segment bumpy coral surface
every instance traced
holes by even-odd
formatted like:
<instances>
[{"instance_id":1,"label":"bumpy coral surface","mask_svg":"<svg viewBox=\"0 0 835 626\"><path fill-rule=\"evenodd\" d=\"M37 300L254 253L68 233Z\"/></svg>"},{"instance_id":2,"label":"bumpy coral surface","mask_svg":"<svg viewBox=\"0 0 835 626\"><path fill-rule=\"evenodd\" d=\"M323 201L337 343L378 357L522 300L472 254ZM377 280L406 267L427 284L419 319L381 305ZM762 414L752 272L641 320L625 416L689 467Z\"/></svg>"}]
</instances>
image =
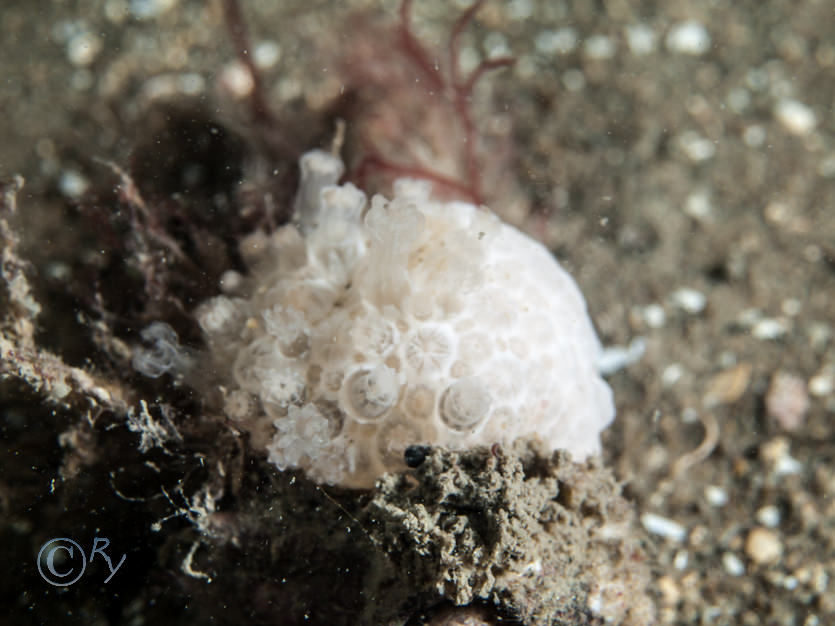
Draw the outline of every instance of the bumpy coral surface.
<instances>
[{"instance_id":1,"label":"bumpy coral surface","mask_svg":"<svg viewBox=\"0 0 835 626\"><path fill-rule=\"evenodd\" d=\"M296 201L296 221L272 234L255 233L244 242L242 252L252 272L246 280L226 280L227 293L202 304L196 312L222 380L227 414L247 428L279 468L301 468L317 481L367 488L385 471L402 468L405 447L414 444L436 444L459 449L474 445L507 442L519 437L539 437L551 448L565 448L581 459L599 450L599 434L615 413L609 388L596 371L600 347L577 286L545 248L483 208L464 203L442 203L431 200L429 186L417 181L399 181L392 200L376 195L369 201L353 184L337 185L344 166L338 158L318 150L303 156L301 185Z\"/></svg>"}]
</instances>

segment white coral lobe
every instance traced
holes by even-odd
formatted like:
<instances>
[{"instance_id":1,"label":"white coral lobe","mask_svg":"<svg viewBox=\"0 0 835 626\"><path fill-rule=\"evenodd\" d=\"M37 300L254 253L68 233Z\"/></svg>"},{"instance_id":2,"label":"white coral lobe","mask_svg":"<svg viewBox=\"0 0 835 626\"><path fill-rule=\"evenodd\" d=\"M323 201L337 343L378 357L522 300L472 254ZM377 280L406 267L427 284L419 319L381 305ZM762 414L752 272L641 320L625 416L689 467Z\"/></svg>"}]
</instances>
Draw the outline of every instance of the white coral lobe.
<instances>
[{"instance_id":1,"label":"white coral lobe","mask_svg":"<svg viewBox=\"0 0 835 626\"><path fill-rule=\"evenodd\" d=\"M315 480L355 487L369 487L383 472L403 467L403 450L410 444L437 444L456 448L510 441L519 437L539 437L554 448L567 448L579 459L599 450L599 435L615 414L610 390L597 371L600 346L578 287L544 247L482 208L461 202L445 203L432 200L426 182L398 181L392 200L377 195L368 202L364 193L351 184L336 185L345 168L337 157L316 150L301 158L301 185L295 202L295 222L269 235L255 234L244 241L242 253L252 271L234 297L218 297L201 305L198 315L219 372L227 372L223 385L229 400L241 389L251 401L234 403L236 418L246 424L272 426L274 435L268 445L270 460L280 468L303 469Z\"/></svg>"}]
</instances>

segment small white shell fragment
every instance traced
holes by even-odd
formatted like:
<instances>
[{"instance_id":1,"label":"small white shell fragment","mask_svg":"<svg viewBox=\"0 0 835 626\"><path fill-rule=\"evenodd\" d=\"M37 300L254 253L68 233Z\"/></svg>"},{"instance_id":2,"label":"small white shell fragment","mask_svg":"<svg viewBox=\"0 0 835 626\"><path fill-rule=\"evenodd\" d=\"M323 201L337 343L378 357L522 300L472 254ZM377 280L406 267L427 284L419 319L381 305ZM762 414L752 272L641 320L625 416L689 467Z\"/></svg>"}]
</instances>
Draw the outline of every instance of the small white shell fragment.
<instances>
[{"instance_id":1,"label":"small white shell fragment","mask_svg":"<svg viewBox=\"0 0 835 626\"><path fill-rule=\"evenodd\" d=\"M641 523L648 532L658 535L675 542L683 542L687 535L687 531L684 526L673 520L651 513L644 513L641 517Z\"/></svg>"},{"instance_id":2,"label":"small white shell fragment","mask_svg":"<svg viewBox=\"0 0 835 626\"><path fill-rule=\"evenodd\" d=\"M798 579L793 576L786 576L782 581L782 585L786 590L792 591L796 589L798 585ZM808 622L808 621L803 624Z\"/></svg>"},{"instance_id":3,"label":"small white shell fragment","mask_svg":"<svg viewBox=\"0 0 835 626\"><path fill-rule=\"evenodd\" d=\"M700 421L700 416L699 412L696 408L692 407L683 407L681 414L681 419L683 423L688 424L692 424L696 423Z\"/></svg>"},{"instance_id":4,"label":"small white shell fragment","mask_svg":"<svg viewBox=\"0 0 835 626\"><path fill-rule=\"evenodd\" d=\"M747 308L740 312L737 317L737 322L742 326L746 328L750 328L760 320L763 316L762 312L758 309L754 308Z\"/></svg>"},{"instance_id":5,"label":"small white shell fragment","mask_svg":"<svg viewBox=\"0 0 835 626\"><path fill-rule=\"evenodd\" d=\"M706 305L707 300L705 295L701 292L692 288L681 288L672 293L671 297L673 304L680 308L686 312L694 315L702 312Z\"/></svg>"},{"instance_id":6,"label":"small white shell fragment","mask_svg":"<svg viewBox=\"0 0 835 626\"><path fill-rule=\"evenodd\" d=\"M664 308L659 304L655 303L646 306L643 310L644 320L649 327L655 329L660 329L666 324L666 314Z\"/></svg>"},{"instance_id":7,"label":"small white shell fragment","mask_svg":"<svg viewBox=\"0 0 835 626\"><path fill-rule=\"evenodd\" d=\"M683 153L692 161L696 163L705 161L713 157L716 151L716 146L714 142L694 131L685 131L676 138L676 142Z\"/></svg>"},{"instance_id":8,"label":"small white shell fragment","mask_svg":"<svg viewBox=\"0 0 835 626\"><path fill-rule=\"evenodd\" d=\"M746 571L745 565L741 559L735 554L731 552L725 552L722 557L722 563L725 570L728 574L735 577L742 576Z\"/></svg>"},{"instance_id":9,"label":"small white shell fragment","mask_svg":"<svg viewBox=\"0 0 835 626\"><path fill-rule=\"evenodd\" d=\"M718 507L724 506L728 501L728 495L726 490L720 487L713 485L706 486L704 491L706 499L711 506Z\"/></svg>"},{"instance_id":10,"label":"small white shell fragment","mask_svg":"<svg viewBox=\"0 0 835 626\"><path fill-rule=\"evenodd\" d=\"M598 361L598 369L602 375L607 376L616 372L641 359L646 351L647 343L645 337L635 337L628 346L613 346L605 347Z\"/></svg>"},{"instance_id":11,"label":"small white shell fragment","mask_svg":"<svg viewBox=\"0 0 835 626\"><path fill-rule=\"evenodd\" d=\"M89 187L89 182L87 178L75 170L67 169L62 172L58 182L59 191L67 197L74 200L80 199L86 192Z\"/></svg>"},{"instance_id":12,"label":"small white shell fragment","mask_svg":"<svg viewBox=\"0 0 835 626\"><path fill-rule=\"evenodd\" d=\"M192 72L186 73L167 73L155 75L144 82L141 89L142 97L148 101L164 100L180 96L197 96L204 92L206 87L206 80L202 75Z\"/></svg>"},{"instance_id":13,"label":"small white shell fragment","mask_svg":"<svg viewBox=\"0 0 835 626\"><path fill-rule=\"evenodd\" d=\"M129 11L134 18L141 19L155 19L168 11L178 3L178 0L129 0Z\"/></svg>"},{"instance_id":14,"label":"small white shell fragment","mask_svg":"<svg viewBox=\"0 0 835 626\"><path fill-rule=\"evenodd\" d=\"M679 363L673 363L664 368L661 375L661 381L664 386L667 387L674 385L684 374L684 369Z\"/></svg>"},{"instance_id":15,"label":"small white shell fragment","mask_svg":"<svg viewBox=\"0 0 835 626\"><path fill-rule=\"evenodd\" d=\"M253 61L258 68L263 70L271 68L275 66L281 57L281 48L275 41L265 40L256 44L253 54Z\"/></svg>"},{"instance_id":16,"label":"small white shell fragment","mask_svg":"<svg viewBox=\"0 0 835 626\"><path fill-rule=\"evenodd\" d=\"M801 473L804 467L802 463L789 454L790 445L787 438L780 436L772 439L764 443L760 446L760 454L764 461L771 465L776 476L781 476Z\"/></svg>"},{"instance_id":17,"label":"small white shell fragment","mask_svg":"<svg viewBox=\"0 0 835 626\"><path fill-rule=\"evenodd\" d=\"M818 163L817 172L821 177L827 178L831 178L835 177L835 154L830 154L823 157Z\"/></svg>"},{"instance_id":18,"label":"small white shell fragment","mask_svg":"<svg viewBox=\"0 0 835 626\"><path fill-rule=\"evenodd\" d=\"M818 397L830 395L835 387L835 381L832 376L825 373L820 373L811 378L808 384L808 388L811 395Z\"/></svg>"},{"instance_id":19,"label":"small white shell fragment","mask_svg":"<svg viewBox=\"0 0 835 626\"><path fill-rule=\"evenodd\" d=\"M751 124L745 128L742 136L743 140L748 147L755 148L761 148L765 142L767 135L765 128L761 125L757 124Z\"/></svg>"},{"instance_id":20,"label":"small white shell fragment","mask_svg":"<svg viewBox=\"0 0 835 626\"><path fill-rule=\"evenodd\" d=\"M102 48L102 41L97 35L88 31L83 31L71 37L67 43L67 57L72 64L78 67L85 67L91 64L99 54Z\"/></svg>"},{"instance_id":21,"label":"small white shell fragment","mask_svg":"<svg viewBox=\"0 0 835 626\"><path fill-rule=\"evenodd\" d=\"M793 298L787 298L781 302L781 311L786 315L792 317L799 315L802 310L802 304L799 299Z\"/></svg>"},{"instance_id":22,"label":"small white shell fragment","mask_svg":"<svg viewBox=\"0 0 835 626\"><path fill-rule=\"evenodd\" d=\"M555 30L544 30L537 35L534 40L534 48L541 54L545 56L552 56L556 54L565 54L573 50L577 44L577 35L573 28L566 27Z\"/></svg>"},{"instance_id":23,"label":"small white shell fragment","mask_svg":"<svg viewBox=\"0 0 835 626\"><path fill-rule=\"evenodd\" d=\"M226 92L234 98L239 100L245 98L251 94L255 84L255 80L249 68L240 61L232 61L221 68L218 77L218 82Z\"/></svg>"},{"instance_id":24,"label":"small white shell fragment","mask_svg":"<svg viewBox=\"0 0 835 626\"><path fill-rule=\"evenodd\" d=\"M686 21L678 24L671 29L667 36L665 41L667 48L674 52L691 55L701 55L707 52L710 48L711 42L711 38L705 27L700 23L696 21Z\"/></svg>"},{"instance_id":25,"label":"small white shell fragment","mask_svg":"<svg viewBox=\"0 0 835 626\"><path fill-rule=\"evenodd\" d=\"M768 505L760 508L755 514L756 520L763 526L771 528L777 527L780 523L781 519L781 515L779 509L773 505Z\"/></svg>"},{"instance_id":26,"label":"small white shell fragment","mask_svg":"<svg viewBox=\"0 0 835 626\"><path fill-rule=\"evenodd\" d=\"M713 208L709 192L705 190L699 190L690 194L685 201L684 212L689 216L699 221L703 221L707 220L712 216Z\"/></svg>"},{"instance_id":27,"label":"small white shell fragment","mask_svg":"<svg viewBox=\"0 0 835 626\"><path fill-rule=\"evenodd\" d=\"M783 321L773 318L763 318L755 323L750 331L755 338L762 340L773 340L778 339L786 334L787 330L786 326Z\"/></svg>"},{"instance_id":28,"label":"small white shell fragment","mask_svg":"<svg viewBox=\"0 0 835 626\"><path fill-rule=\"evenodd\" d=\"M787 455L778 459L777 463L775 465L775 473L777 476L781 476L797 474L802 474L804 466L802 462L789 455Z\"/></svg>"},{"instance_id":29,"label":"small white shell fragment","mask_svg":"<svg viewBox=\"0 0 835 626\"><path fill-rule=\"evenodd\" d=\"M727 100L728 105L733 112L738 113L742 113L749 107L751 100L751 95L745 87L738 86L729 90Z\"/></svg>"},{"instance_id":30,"label":"small white shell fragment","mask_svg":"<svg viewBox=\"0 0 835 626\"><path fill-rule=\"evenodd\" d=\"M645 24L641 23L626 27L626 36L627 44L633 55L640 56L646 55L655 51L657 35L652 28Z\"/></svg>"},{"instance_id":31,"label":"small white shell fragment","mask_svg":"<svg viewBox=\"0 0 835 626\"><path fill-rule=\"evenodd\" d=\"M817 118L814 111L809 107L803 103L793 99L788 98L778 101L774 108L774 115L778 122L791 133L798 136L805 136L811 133L817 125Z\"/></svg>"},{"instance_id":32,"label":"small white shell fragment","mask_svg":"<svg viewBox=\"0 0 835 626\"><path fill-rule=\"evenodd\" d=\"M614 42L611 38L604 35L592 35L585 40L584 45L584 53L590 58L599 60L603 60L612 58L617 50Z\"/></svg>"},{"instance_id":33,"label":"small white shell fragment","mask_svg":"<svg viewBox=\"0 0 835 626\"><path fill-rule=\"evenodd\" d=\"M575 93L580 91L586 86L586 79L584 74L581 70L574 68L570 68L563 73L562 78L562 83L567 90Z\"/></svg>"}]
</instances>

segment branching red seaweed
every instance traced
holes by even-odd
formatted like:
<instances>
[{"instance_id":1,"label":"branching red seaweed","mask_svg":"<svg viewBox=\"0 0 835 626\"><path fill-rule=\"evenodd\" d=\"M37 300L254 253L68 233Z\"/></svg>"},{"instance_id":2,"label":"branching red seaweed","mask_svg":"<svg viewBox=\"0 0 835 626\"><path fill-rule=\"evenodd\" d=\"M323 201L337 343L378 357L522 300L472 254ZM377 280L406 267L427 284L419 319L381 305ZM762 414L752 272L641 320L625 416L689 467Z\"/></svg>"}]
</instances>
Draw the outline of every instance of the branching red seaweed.
<instances>
[{"instance_id":1,"label":"branching red seaweed","mask_svg":"<svg viewBox=\"0 0 835 626\"><path fill-rule=\"evenodd\" d=\"M480 140L473 113L474 91L480 79L490 71L512 65L516 61L509 57L483 59L471 72L464 74L460 68L461 38L483 4L483 0L478 0L459 16L453 25L447 45L445 68L433 59L437 58L415 35L411 16L412 0L403 0L392 45L400 54L393 57L366 43L359 43L346 73L353 78L353 88L359 92L360 102L347 121L354 124L360 147L360 154L348 176L364 188L370 187L369 179L376 175L388 180L404 176L429 180L443 193L479 204L485 200L484 183L484 153L478 149ZM380 67L387 63L402 63L400 68Z\"/></svg>"}]
</instances>

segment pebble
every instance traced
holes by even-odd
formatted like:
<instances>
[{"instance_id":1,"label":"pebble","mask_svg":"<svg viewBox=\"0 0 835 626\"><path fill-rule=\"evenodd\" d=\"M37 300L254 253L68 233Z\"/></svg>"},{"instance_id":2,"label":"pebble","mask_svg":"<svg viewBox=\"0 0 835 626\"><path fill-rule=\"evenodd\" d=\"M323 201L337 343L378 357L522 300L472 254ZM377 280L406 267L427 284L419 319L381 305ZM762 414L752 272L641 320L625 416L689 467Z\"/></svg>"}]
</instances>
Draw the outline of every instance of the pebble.
<instances>
[{"instance_id":1,"label":"pebble","mask_svg":"<svg viewBox=\"0 0 835 626\"><path fill-rule=\"evenodd\" d=\"M62 172L58 181L58 187L62 194L71 199L76 200L83 196L88 189L90 184L86 177L76 171L71 169L67 169Z\"/></svg>"},{"instance_id":2,"label":"pebble","mask_svg":"<svg viewBox=\"0 0 835 626\"><path fill-rule=\"evenodd\" d=\"M748 388L752 372L752 365L747 362L743 362L733 367L725 370L713 376L707 383L703 399L704 405L709 408L722 405L732 404L741 398Z\"/></svg>"},{"instance_id":3,"label":"pebble","mask_svg":"<svg viewBox=\"0 0 835 626\"><path fill-rule=\"evenodd\" d=\"M789 441L784 437L776 437L760 445L759 454L764 461L772 466L776 477L793 474L800 474L803 470L803 464L789 454Z\"/></svg>"},{"instance_id":4,"label":"pebble","mask_svg":"<svg viewBox=\"0 0 835 626\"><path fill-rule=\"evenodd\" d=\"M154 19L165 13L177 4L177 0L130 0L129 5L129 10L132 16L137 19Z\"/></svg>"},{"instance_id":5,"label":"pebble","mask_svg":"<svg viewBox=\"0 0 835 626\"><path fill-rule=\"evenodd\" d=\"M794 298L787 298L781 302L781 311L786 315L792 317L799 315L802 310L802 303L798 299Z\"/></svg>"},{"instance_id":6,"label":"pebble","mask_svg":"<svg viewBox=\"0 0 835 626\"><path fill-rule=\"evenodd\" d=\"M598 369L602 375L610 375L639 360L645 353L647 344L646 339L642 337L637 337L632 340L628 346L609 346L604 349L598 360Z\"/></svg>"},{"instance_id":7,"label":"pebble","mask_svg":"<svg viewBox=\"0 0 835 626\"><path fill-rule=\"evenodd\" d=\"M824 178L831 178L835 177L835 153L822 158L819 163L817 169L817 173Z\"/></svg>"},{"instance_id":8,"label":"pebble","mask_svg":"<svg viewBox=\"0 0 835 626\"><path fill-rule=\"evenodd\" d=\"M483 42L484 51L488 58L494 58L511 56L513 54L506 37L501 32L494 31L487 34Z\"/></svg>"},{"instance_id":9,"label":"pebble","mask_svg":"<svg viewBox=\"0 0 835 626\"><path fill-rule=\"evenodd\" d=\"M783 551L783 545L777 533L770 529L762 527L756 527L749 532L745 544L745 551L748 557L756 563L761 565L775 563L781 558Z\"/></svg>"},{"instance_id":10,"label":"pebble","mask_svg":"<svg viewBox=\"0 0 835 626\"><path fill-rule=\"evenodd\" d=\"M757 67L749 70L746 74L745 82L753 91L763 92L769 87L771 80L770 82L769 72L765 68Z\"/></svg>"},{"instance_id":11,"label":"pebble","mask_svg":"<svg viewBox=\"0 0 835 626\"><path fill-rule=\"evenodd\" d=\"M652 28L644 24L637 24L626 27L626 38L627 44L633 55L640 56L646 55L655 51L656 47L656 35Z\"/></svg>"},{"instance_id":12,"label":"pebble","mask_svg":"<svg viewBox=\"0 0 835 626\"><path fill-rule=\"evenodd\" d=\"M803 103L793 99L787 98L778 101L774 108L774 115L778 122L791 133L798 136L805 136L811 133L817 125L817 118L813 110Z\"/></svg>"},{"instance_id":13,"label":"pebble","mask_svg":"<svg viewBox=\"0 0 835 626\"><path fill-rule=\"evenodd\" d=\"M709 192L701 189L690 194L685 201L684 212L689 216L699 221L706 221L712 216L713 208Z\"/></svg>"},{"instance_id":14,"label":"pebble","mask_svg":"<svg viewBox=\"0 0 835 626\"><path fill-rule=\"evenodd\" d=\"M778 508L772 504L759 508L755 514L756 520L763 526L771 528L777 527L780 523L781 519L781 514Z\"/></svg>"},{"instance_id":15,"label":"pebble","mask_svg":"<svg viewBox=\"0 0 835 626\"><path fill-rule=\"evenodd\" d=\"M244 284L244 277L238 272L234 270L228 270L223 273L219 281L219 286L221 291L226 294L233 294L238 292Z\"/></svg>"},{"instance_id":16,"label":"pebble","mask_svg":"<svg viewBox=\"0 0 835 626\"><path fill-rule=\"evenodd\" d=\"M783 430L791 432L797 430L802 426L810 406L806 381L798 376L778 371L772 377L770 385L765 398L765 406L767 414L776 421Z\"/></svg>"},{"instance_id":17,"label":"pebble","mask_svg":"<svg viewBox=\"0 0 835 626\"><path fill-rule=\"evenodd\" d=\"M709 139L702 136L694 131L686 131L677 137L677 143L684 154L693 162L700 162L705 161L713 157L715 153L715 143Z\"/></svg>"},{"instance_id":18,"label":"pebble","mask_svg":"<svg viewBox=\"0 0 835 626\"><path fill-rule=\"evenodd\" d=\"M546 30L539 33L534 40L534 48L541 54L547 56L552 56L558 53L565 54L572 51L577 46L577 35L573 28L562 28L558 30Z\"/></svg>"},{"instance_id":19,"label":"pebble","mask_svg":"<svg viewBox=\"0 0 835 626\"><path fill-rule=\"evenodd\" d=\"M650 328L657 329L661 328L665 325L666 319L666 314L663 307L659 304L651 304L646 306L643 311L643 316L646 323Z\"/></svg>"},{"instance_id":20,"label":"pebble","mask_svg":"<svg viewBox=\"0 0 835 626\"><path fill-rule=\"evenodd\" d=\"M511 0L505 4L505 10L508 17L512 20L523 20L532 16L535 8L533 0Z\"/></svg>"},{"instance_id":21,"label":"pebble","mask_svg":"<svg viewBox=\"0 0 835 626\"><path fill-rule=\"evenodd\" d=\"M684 373L684 369L679 363L673 363L664 368L661 375L661 381L664 386L668 387L673 385L680 380Z\"/></svg>"},{"instance_id":22,"label":"pebble","mask_svg":"<svg viewBox=\"0 0 835 626\"><path fill-rule=\"evenodd\" d=\"M688 313L693 314L697 314L702 312L706 305L706 296L702 293L695 289L689 288L681 288L672 293L671 299L674 304Z\"/></svg>"},{"instance_id":23,"label":"pebble","mask_svg":"<svg viewBox=\"0 0 835 626\"><path fill-rule=\"evenodd\" d=\"M233 61L226 64L221 70L218 77L218 82L223 88L226 93L237 99L242 99L248 97L254 88L255 82L254 78L248 67L241 62L237 61Z\"/></svg>"},{"instance_id":24,"label":"pebble","mask_svg":"<svg viewBox=\"0 0 835 626\"><path fill-rule=\"evenodd\" d=\"M777 476L781 476L797 474L802 474L804 467L802 463L789 455L780 458L775 465L775 473Z\"/></svg>"},{"instance_id":25,"label":"pebble","mask_svg":"<svg viewBox=\"0 0 835 626\"><path fill-rule=\"evenodd\" d=\"M732 111L739 114L744 112L749 106L751 102L751 96L747 89L743 87L734 87L728 92L727 101L728 105Z\"/></svg>"},{"instance_id":26,"label":"pebble","mask_svg":"<svg viewBox=\"0 0 835 626\"><path fill-rule=\"evenodd\" d=\"M265 40L258 43L255 47L253 55L253 61L258 68L264 70L274 67L280 59L281 55L281 47L274 41Z\"/></svg>"},{"instance_id":27,"label":"pebble","mask_svg":"<svg viewBox=\"0 0 835 626\"><path fill-rule=\"evenodd\" d=\"M826 347L833 335L831 327L827 324L823 322L813 322L809 324L807 332L809 338L809 342L812 348L816 351L823 351ZM835 363L831 363L824 367L822 371L827 370L835 376Z\"/></svg>"},{"instance_id":28,"label":"pebble","mask_svg":"<svg viewBox=\"0 0 835 626\"><path fill-rule=\"evenodd\" d=\"M737 322L742 326L746 328L750 328L760 320L762 319L762 313L759 309L753 308L747 308L740 312L737 317Z\"/></svg>"},{"instance_id":29,"label":"pebble","mask_svg":"<svg viewBox=\"0 0 835 626\"><path fill-rule=\"evenodd\" d=\"M725 552L722 557L723 566L727 573L732 576L740 576L744 574L746 570L745 566L741 559L738 556L731 552Z\"/></svg>"},{"instance_id":30,"label":"pebble","mask_svg":"<svg viewBox=\"0 0 835 626\"><path fill-rule=\"evenodd\" d=\"M603 35L593 35L586 39L584 43L584 51L587 56L594 59L603 60L612 58L616 51L616 47L612 39Z\"/></svg>"},{"instance_id":31,"label":"pebble","mask_svg":"<svg viewBox=\"0 0 835 626\"><path fill-rule=\"evenodd\" d=\"M752 335L756 338L762 340L773 340L778 339L786 334L787 330L785 325L781 320L773 318L763 318L754 324L751 330Z\"/></svg>"},{"instance_id":32,"label":"pebble","mask_svg":"<svg viewBox=\"0 0 835 626\"><path fill-rule=\"evenodd\" d=\"M711 42L711 38L705 27L700 23L696 21L686 21L678 24L671 29L667 36L665 41L667 48L674 52L691 55L702 55L710 49Z\"/></svg>"},{"instance_id":33,"label":"pebble","mask_svg":"<svg viewBox=\"0 0 835 626\"><path fill-rule=\"evenodd\" d=\"M575 68L572 68L565 71L562 76L562 82L564 87L571 92L579 92L585 87L586 81L583 72Z\"/></svg>"},{"instance_id":34,"label":"pebble","mask_svg":"<svg viewBox=\"0 0 835 626\"><path fill-rule=\"evenodd\" d=\"M699 412L696 408L692 407L683 407L681 413L681 419L683 423L688 424L692 424L700 422L700 416Z\"/></svg>"},{"instance_id":35,"label":"pebble","mask_svg":"<svg viewBox=\"0 0 835 626\"><path fill-rule=\"evenodd\" d=\"M672 577L668 576L662 576L657 582L657 587L661 594L663 604L670 606L675 605L679 602L681 594L678 585Z\"/></svg>"},{"instance_id":36,"label":"pebble","mask_svg":"<svg viewBox=\"0 0 835 626\"><path fill-rule=\"evenodd\" d=\"M198 96L205 90L205 79L197 73L187 73L181 74L165 73L151 77L142 86L142 95L149 101L155 101L180 96Z\"/></svg>"},{"instance_id":37,"label":"pebble","mask_svg":"<svg viewBox=\"0 0 835 626\"><path fill-rule=\"evenodd\" d=\"M66 282L69 280L72 274L72 268L66 263L57 261L48 264L46 267L46 275L52 280Z\"/></svg>"},{"instance_id":38,"label":"pebble","mask_svg":"<svg viewBox=\"0 0 835 626\"><path fill-rule=\"evenodd\" d=\"M746 145L752 148L761 148L765 142L767 136L766 131L761 125L753 124L745 128L742 137Z\"/></svg>"},{"instance_id":39,"label":"pebble","mask_svg":"<svg viewBox=\"0 0 835 626\"><path fill-rule=\"evenodd\" d=\"M704 493L706 499L711 506L718 507L724 506L728 501L728 496L727 491L717 486L709 485L705 487Z\"/></svg>"},{"instance_id":40,"label":"pebble","mask_svg":"<svg viewBox=\"0 0 835 626\"><path fill-rule=\"evenodd\" d=\"M641 517L641 523L648 532L661 536L676 542L682 542L686 537L687 533L686 528L674 520L650 513L644 513Z\"/></svg>"},{"instance_id":41,"label":"pebble","mask_svg":"<svg viewBox=\"0 0 835 626\"><path fill-rule=\"evenodd\" d=\"M773 464L777 463L779 459L787 455L789 451L789 440L782 436L780 437L776 437L760 445L759 452L761 458L768 463Z\"/></svg>"},{"instance_id":42,"label":"pebble","mask_svg":"<svg viewBox=\"0 0 835 626\"><path fill-rule=\"evenodd\" d=\"M74 65L78 67L84 67L91 64L102 49L102 42L100 38L91 32L84 31L73 36L68 40L66 50L69 61Z\"/></svg>"},{"instance_id":43,"label":"pebble","mask_svg":"<svg viewBox=\"0 0 835 626\"><path fill-rule=\"evenodd\" d=\"M817 397L823 397L831 394L835 385L835 381L833 381L833 377L823 373L815 375L811 378L808 385L808 389L811 394Z\"/></svg>"}]
</instances>

